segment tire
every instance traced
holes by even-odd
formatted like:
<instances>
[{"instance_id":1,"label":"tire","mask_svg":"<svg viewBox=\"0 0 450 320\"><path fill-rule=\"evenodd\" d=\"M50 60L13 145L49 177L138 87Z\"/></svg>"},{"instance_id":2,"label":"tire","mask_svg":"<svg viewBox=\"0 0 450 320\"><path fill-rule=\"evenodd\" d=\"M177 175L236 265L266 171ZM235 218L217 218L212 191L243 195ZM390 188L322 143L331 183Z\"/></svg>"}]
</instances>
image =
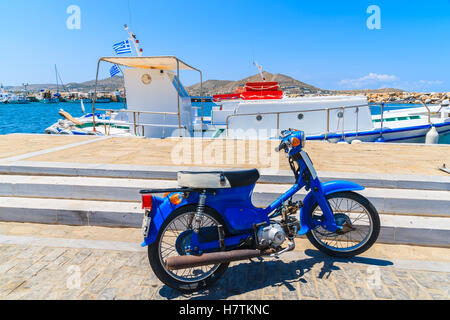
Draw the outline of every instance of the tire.
<instances>
[{"instance_id":1,"label":"tire","mask_svg":"<svg viewBox=\"0 0 450 320\"><path fill-rule=\"evenodd\" d=\"M160 255L162 243L162 238L165 234L165 231L183 218L195 213L197 209L197 205L190 205L176 209L164 222L154 243L148 246L148 256L150 265L158 279L168 286L179 291L187 293L202 290L209 287L222 276L229 266L229 263L223 263L212 267L210 274L197 280L185 280L180 277L173 272L165 268L163 260L164 260ZM219 214L214 210L208 207L205 207L204 212L204 217L207 217L224 226L223 220ZM195 270L201 268L202 272L204 267L199 267ZM174 247L175 253L176 255L176 247ZM178 240L179 235L175 236ZM183 269L187 271L192 269Z\"/></svg>"},{"instance_id":2,"label":"tire","mask_svg":"<svg viewBox=\"0 0 450 320\"><path fill-rule=\"evenodd\" d=\"M322 252L330 256L342 258L349 258L360 254L368 250L377 240L380 230L380 221L378 213L375 207L371 204L369 200L361 195L353 192L347 191L328 195L327 199L335 215L336 219L346 220L351 215L367 216L368 225L362 225L357 227L355 231L351 231L345 234L331 233L321 227L311 230L307 233L307 237L314 246ZM315 220L321 213L320 208L316 202L311 209L310 216ZM350 200L351 205L350 210L345 213L335 211L341 211L340 205L345 201L342 200L346 200L348 209ZM351 236L353 233L361 237L361 242L352 241ZM362 224L364 220L361 218L351 221L352 228L357 225L352 224L360 219L360 224ZM363 238L364 234L356 230L367 230L367 235ZM352 242L358 243L355 246L349 246ZM363 211L360 213L351 211L356 211L356 209ZM358 204L360 207L354 207L354 204ZM323 235L324 239L320 239Z\"/></svg>"}]
</instances>

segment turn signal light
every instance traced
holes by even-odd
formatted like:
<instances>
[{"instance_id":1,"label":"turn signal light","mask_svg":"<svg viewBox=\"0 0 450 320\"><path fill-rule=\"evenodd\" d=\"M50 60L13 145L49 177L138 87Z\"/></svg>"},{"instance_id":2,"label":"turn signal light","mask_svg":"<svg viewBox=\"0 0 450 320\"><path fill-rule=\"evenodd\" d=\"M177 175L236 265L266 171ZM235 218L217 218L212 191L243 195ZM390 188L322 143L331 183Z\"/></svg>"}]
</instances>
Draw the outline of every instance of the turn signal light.
<instances>
[{"instance_id":1,"label":"turn signal light","mask_svg":"<svg viewBox=\"0 0 450 320\"><path fill-rule=\"evenodd\" d=\"M300 145L301 143L300 139L296 138L298 137L293 137L291 141L291 143L292 147L296 147Z\"/></svg>"},{"instance_id":2,"label":"turn signal light","mask_svg":"<svg viewBox=\"0 0 450 320\"><path fill-rule=\"evenodd\" d=\"M181 203L183 199L183 194L181 193L177 193L173 194L170 198L170 202L175 205L177 205L181 204Z\"/></svg>"},{"instance_id":3,"label":"turn signal light","mask_svg":"<svg viewBox=\"0 0 450 320\"><path fill-rule=\"evenodd\" d=\"M148 211L151 211L152 209L152 195L142 195L142 209L144 209Z\"/></svg>"}]
</instances>

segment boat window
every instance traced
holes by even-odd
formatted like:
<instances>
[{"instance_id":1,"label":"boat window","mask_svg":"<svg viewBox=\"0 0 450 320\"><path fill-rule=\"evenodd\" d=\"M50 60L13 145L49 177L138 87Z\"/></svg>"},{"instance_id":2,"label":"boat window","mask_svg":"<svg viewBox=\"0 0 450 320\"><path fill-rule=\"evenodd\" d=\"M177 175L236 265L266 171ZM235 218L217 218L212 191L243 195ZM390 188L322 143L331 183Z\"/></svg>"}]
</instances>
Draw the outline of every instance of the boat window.
<instances>
[{"instance_id":1,"label":"boat window","mask_svg":"<svg viewBox=\"0 0 450 320\"><path fill-rule=\"evenodd\" d=\"M151 74L146 74L148 73L144 74L143 74L141 78L142 83L146 85L150 84L152 80L151 76L149 75Z\"/></svg>"},{"instance_id":2,"label":"boat window","mask_svg":"<svg viewBox=\"0 0 450 320\"><path fill-rule=\"evenodd\" d=\"M341 111L337 113L337 117L339 118L343 118L343 112Z\"/></svg>"},{"instance_id":3,"label":"boat window","mask_svg":"<svg viewBox=\"0 0 450 320\"><path fill-rule=\"evenodd\" d=\"M301 120L305 117L304 116L301 112L299 115L298 113L298 119Z\"/></svg>"},{"instance_id":4,"label":"boat window","mask_svg":"<svg viewBox=\"0 0 450 320\"><path fill-rule=\"evenodd\" d=\"M169 77L171 78L173 86L174 86L175 90L179 92L180 97L185 98L189 97L189 96L183 85L179 81L176 75L170 74L169 72Z\"/></svg>"},{"instance_id":5,"label":"boat window","mask_svg":"<svg viewBox=\"0 0 450 320\"><path fill-rule=\"evenodd\" d=\"M256 118L257 121L261 121L262 119L262 115L257 115Z\"/></svg>"}]
</instances>

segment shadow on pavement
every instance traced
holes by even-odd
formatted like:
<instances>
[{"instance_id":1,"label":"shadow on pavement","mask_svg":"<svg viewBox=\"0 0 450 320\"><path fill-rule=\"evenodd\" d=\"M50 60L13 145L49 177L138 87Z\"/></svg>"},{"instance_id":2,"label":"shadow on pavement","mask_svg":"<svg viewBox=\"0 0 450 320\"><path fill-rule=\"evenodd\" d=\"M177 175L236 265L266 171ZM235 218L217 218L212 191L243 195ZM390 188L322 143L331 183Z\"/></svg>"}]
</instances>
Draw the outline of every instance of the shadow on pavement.
<instances>
[{"instance_id":1,"label":"shadow on pavement","mask_svg":"<svg viewBox=\"0 0 450 320\"><path fill-rule=\"evenodd\" d=\"M320 279L328 279L333 272L342 269L335 263L346 264L355 264L373 266L390 266L394 264L391 261L379 259L362 257L355 257L347 259L330 257L317 250L308 249L304 252L309 258L298 260L286 259L283 262L283 257L276 259L257 259L245 260L238 264L230 267L225 273L210 289L194 293L189 295L183 294L164 285L159 291L159 295L164 298L171 299L190 299L195 300L208 299L212 300L223 299L253 291L263 289L269 294L280 286L284 286L290 291L295 291L296 282L307 283L311 278L315 276ZM318 264L323 264L319 272L315 274L311 272L313 267Z\"/></svg>"}]
</instances>

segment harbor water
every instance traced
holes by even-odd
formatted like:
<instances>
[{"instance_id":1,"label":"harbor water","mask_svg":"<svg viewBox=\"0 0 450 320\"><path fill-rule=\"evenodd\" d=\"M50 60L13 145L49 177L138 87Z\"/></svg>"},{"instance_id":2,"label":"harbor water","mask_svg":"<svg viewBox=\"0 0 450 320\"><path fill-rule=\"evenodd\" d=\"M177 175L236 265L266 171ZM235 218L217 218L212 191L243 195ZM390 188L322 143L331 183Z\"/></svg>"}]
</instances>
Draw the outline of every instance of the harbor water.
<instances>
[{"instance_id":1,"label":"harbor water","mask_svg":"<svg viewBox=\"0 0 450 320\"><path fill-rule=\"evenodd\" d=\"M57 112L62 109L70 114L74 117L79 117L83 115L80 102L46 103L33 102L26 104L0 104L0 134L23 133L43 134L44 130L62 118ZM97 108L108 109L119 109L123 108L123 103L114 102L110 103L104 103L95 105ZM84 103L86 113L92 113L92 103Z\"/></svg>"},{"instance_id":2,"label":"harbor water","mask_svg":"<svg viewBox=\"0 0 450 320\"><path fill-rule=\"evenodd\" d=\"M57 112L62 109L70 114L74 117L79 117L83 115L80 102L69 102L46 104L44 103L34 102L27 104L0 104L0 135L7 134L18 133L43 134L44 130L62 118ZM118 110L124 107L123 102L112 102L110 103L103 103L95 105L97 108ZM405 108L420 107L420 105L390 104L385 107L385 111ZM204 103L204 116L210 116L213 103ZM445 136L440 138L439 144L450 144L450 133ZM371 113L375 115L380 113L380 106L371 106ZM92 103L84 103L86 113L92 113Z\"/></svg>"}]
</instances>

